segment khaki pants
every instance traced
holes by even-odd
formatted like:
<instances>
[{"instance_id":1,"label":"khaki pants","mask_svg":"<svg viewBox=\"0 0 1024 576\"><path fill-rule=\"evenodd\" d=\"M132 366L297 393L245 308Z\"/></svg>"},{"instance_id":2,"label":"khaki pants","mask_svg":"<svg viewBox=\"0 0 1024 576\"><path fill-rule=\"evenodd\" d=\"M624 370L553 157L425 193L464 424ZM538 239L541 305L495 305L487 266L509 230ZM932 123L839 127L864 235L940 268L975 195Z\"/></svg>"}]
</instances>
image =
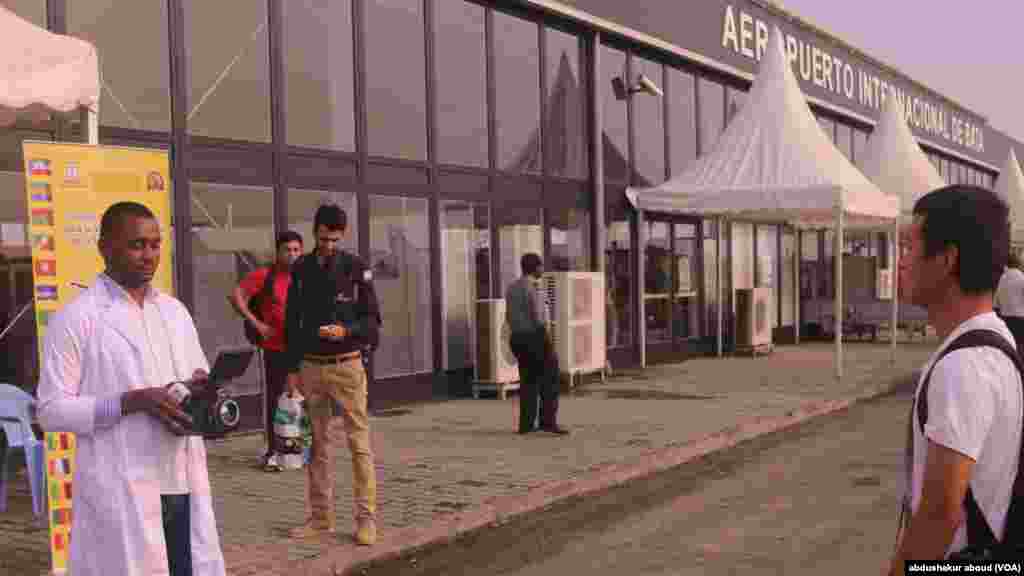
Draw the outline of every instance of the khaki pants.
<instances>
[{"instance_id":1,"label":"khaki pants","mask_svg":"<svg viewBox=\"0 0 1024 576\"><path fill-rule=\"evenodd\" d=\"M367 409L367 376L361 360L357 357L329 364L321 364L304 361L301 368L301 391L306 400L312 431L311 459L308 468L308 499L312 521L321 526L335 527L334 498L335 481L333 455L338 437L338 425L343 424L352 458L355 518L376 518L376 480L373 456L370 443ZM335 405L341 408L341 417L337 418Z\"/></svg>"}]
</instances>

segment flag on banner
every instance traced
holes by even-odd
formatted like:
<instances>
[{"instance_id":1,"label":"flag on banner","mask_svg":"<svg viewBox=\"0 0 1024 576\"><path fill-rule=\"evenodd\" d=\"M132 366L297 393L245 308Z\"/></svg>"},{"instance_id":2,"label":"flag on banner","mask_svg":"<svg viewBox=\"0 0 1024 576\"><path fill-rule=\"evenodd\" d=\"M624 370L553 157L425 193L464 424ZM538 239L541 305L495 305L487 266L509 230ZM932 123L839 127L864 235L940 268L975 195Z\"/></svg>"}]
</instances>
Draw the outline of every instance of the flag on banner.
<instances>
[{"instance_id":1,"label":"flag on banner","mask_svg":"<svg viewBox=\"0 0 1024 576\"><path fill-rule=\"evenodd\" d=\"M54 211L50 208L33 208L31 212L31 221L33 225L40 226L54 226Z\"/></svg>"},{"instance_id":2,"label":"flag on banner","mask_svg":"<svg viewBox=\"0 0 1024 576\"><path fill-rule=\"evenodd\" d=\"M44 276L51 277L56 275L56 261L52 259L41 259L36 261L35 272L37 276Z\"/></svg>"},{"instance_id":3,"label":"flag on banner","mask_svg":"<svg viewBox=\"0 0 1024 576\"><path fill-rule=\"evenodd\" d=\"M34 159L29 162L30 168L30 175L35 176L51 176L50 161L46 159Z\"/></svg>"},{"instance_id":4,"label":"flag on banner","mask_svg":"<svg viewBox=\"0 0 1024 576\"><path fill-rule=\"evenodd\" d=\"M52 202L52 191L49 183L43 182L31 182L31 200L37 202Z\"/></svg>"},{"instance_id":5,"label":"flag on banner","mask_svg":"<svg viewBox=\"0 0 1024 576\"><path fill-rule=\"evenodd\" d=\"M57 286L51 285L38 285L36 288L36 298L39 300L50 301L54 301L58 299L58 291Z\"/></svg>"}]
</instances>

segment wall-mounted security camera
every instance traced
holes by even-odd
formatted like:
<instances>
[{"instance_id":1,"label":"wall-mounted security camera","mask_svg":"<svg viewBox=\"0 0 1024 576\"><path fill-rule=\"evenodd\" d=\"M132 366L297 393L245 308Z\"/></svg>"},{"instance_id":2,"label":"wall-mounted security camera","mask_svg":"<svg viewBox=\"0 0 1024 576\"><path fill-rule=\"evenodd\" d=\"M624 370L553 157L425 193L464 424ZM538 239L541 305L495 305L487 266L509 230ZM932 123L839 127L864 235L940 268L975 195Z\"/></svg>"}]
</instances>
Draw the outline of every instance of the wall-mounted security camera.
<instances>
[{"instance_id":1,"label":"wall-mounted security camera","mask_svg":"<svg viewBox=\"0 0 1024 576\"><path fill-rule=\"evenodd\" d=\"M641 73L637 79L637 83L627 89L623 80L620 76L612 79L612 86L615 97L619 100L624 100L633 94L638 93L642 93L659 97L664 95L663 91L651 80Z\"/></svg>"},{"instance_id":2,"label":"wall-mounted security camera","mask_svg":"<svg viewBox=\"0 0 1024 576\"><path fill-rule=\"evenodd\" d=\"M647 93L655 96L662 97L664 94L662 90L651 80L644 75L640 74L637 81L638 85L635 91Z\"/></svg>"}]
</instances>

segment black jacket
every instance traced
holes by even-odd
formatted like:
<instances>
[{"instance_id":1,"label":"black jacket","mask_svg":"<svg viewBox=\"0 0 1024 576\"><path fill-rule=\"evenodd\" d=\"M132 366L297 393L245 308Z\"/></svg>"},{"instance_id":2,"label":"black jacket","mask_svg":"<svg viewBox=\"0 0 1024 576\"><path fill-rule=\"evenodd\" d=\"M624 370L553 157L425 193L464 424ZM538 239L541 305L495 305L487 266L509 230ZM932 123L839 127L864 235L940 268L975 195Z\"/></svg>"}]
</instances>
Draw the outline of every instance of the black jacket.
<instances>
[{"instance_id":1,"label":"black jacket","mask_svg":"<svg viewBox=\"0 0 1024 576\"><path fill-rule=\"evenodd\" d=\"M376 348L379 342L379 329L381 318L371 270L360 257L340 250L326 262L326 266L320 266L315 252L303 255L292 265L292 278L286 306L285 340L290 372L298 372L304 354L331 355ZM327 341L319 337L319 328L324 325L341 323L349 329L350 336L341 342Z\"/></svg>"}]
</instances>

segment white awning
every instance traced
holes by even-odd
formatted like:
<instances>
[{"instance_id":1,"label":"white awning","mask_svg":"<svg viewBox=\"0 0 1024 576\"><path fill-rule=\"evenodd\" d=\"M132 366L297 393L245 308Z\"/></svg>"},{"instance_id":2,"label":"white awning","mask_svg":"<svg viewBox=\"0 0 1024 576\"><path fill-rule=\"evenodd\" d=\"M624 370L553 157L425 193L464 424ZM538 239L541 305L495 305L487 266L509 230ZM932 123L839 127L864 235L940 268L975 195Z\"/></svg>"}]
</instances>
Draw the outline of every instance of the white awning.
<instances>
[{"instance_id":1,"label":"white awning","mask_svg":"<svg viewBox=\"0 0 1024 576\"><path fill-rule=\"evenodd\" d=\"M21 18L0 5L0 36L3 40L3 48L0 52L0 65L5 71L4 82L0 83L0 126L13 124L20 115L40 116L48 111L69 112L81 107L97 111L100 94L100 84L97 52L91 44L81 39L52 33Z\"/></svg>"}]
</instances>

